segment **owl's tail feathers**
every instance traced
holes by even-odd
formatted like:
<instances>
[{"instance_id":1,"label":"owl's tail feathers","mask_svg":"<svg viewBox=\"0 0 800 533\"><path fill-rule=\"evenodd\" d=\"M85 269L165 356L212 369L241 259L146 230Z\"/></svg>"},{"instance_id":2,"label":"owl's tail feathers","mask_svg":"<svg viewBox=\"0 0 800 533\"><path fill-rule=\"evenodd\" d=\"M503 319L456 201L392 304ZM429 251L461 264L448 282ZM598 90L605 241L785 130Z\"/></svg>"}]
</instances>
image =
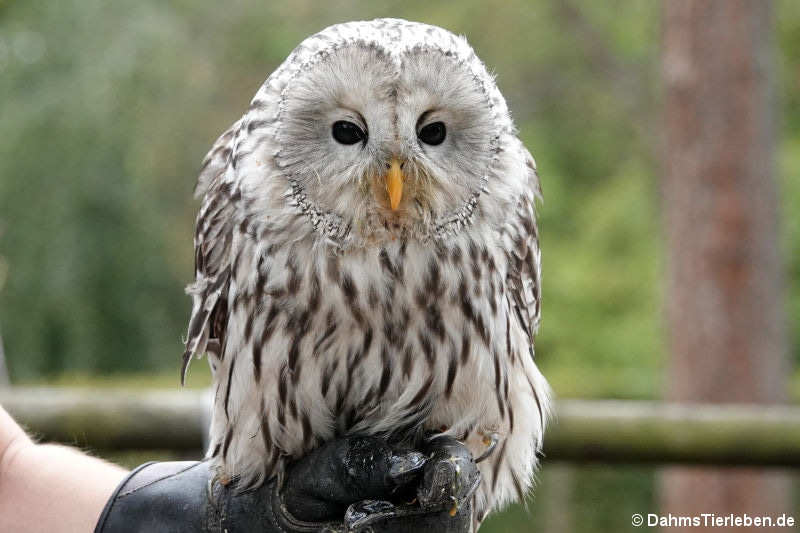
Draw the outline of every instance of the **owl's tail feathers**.
<instances>
[{"instance_id":1,"label":"owl's tail feathers","mask_svg":"<svg viewBox=\"0 0 800 533\"><path fill-rule=\"evenodd\" d=\"M190 363L193 357L199 358L206 353L211 353L217 356L221 355L224 327L227 317L225 298L219 297L228 291L229 269L225 269L213 279L206 278L200 279L187 287L186 292L192 296L194 303L186 338L181 371L181 384L184 385Z\"/></svg>"}]
</instances>

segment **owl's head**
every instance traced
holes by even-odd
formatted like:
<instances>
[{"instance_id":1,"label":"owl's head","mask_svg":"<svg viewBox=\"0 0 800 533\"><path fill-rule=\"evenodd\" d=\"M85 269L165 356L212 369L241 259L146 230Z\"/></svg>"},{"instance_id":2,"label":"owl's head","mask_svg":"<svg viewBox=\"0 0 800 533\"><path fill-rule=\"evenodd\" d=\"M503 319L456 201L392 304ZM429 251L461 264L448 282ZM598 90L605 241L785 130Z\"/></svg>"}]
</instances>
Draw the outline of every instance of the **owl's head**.
<instances>
[{"instance_id":1,"label":"owl's head","mask_svg":"<svg viewBox=\"0 0 800 533\"><path fill-rule=\"evenodd\" d=\"M524 171L524 151L519 144L505 102L491 77L464 38L437 27L394 19L334 25L303 41L258 92L233 136L229 177L242 185L242 194L254 199L255 208L274 213L288 204L308 215L314 227L334 240L346 239L363 244L401 237L426 239L452 233L470 224L476 213L503 209L502 200L514 190L513 175ZM481 198L494 193L494 200Z\"/></svg>"}]
</instances>

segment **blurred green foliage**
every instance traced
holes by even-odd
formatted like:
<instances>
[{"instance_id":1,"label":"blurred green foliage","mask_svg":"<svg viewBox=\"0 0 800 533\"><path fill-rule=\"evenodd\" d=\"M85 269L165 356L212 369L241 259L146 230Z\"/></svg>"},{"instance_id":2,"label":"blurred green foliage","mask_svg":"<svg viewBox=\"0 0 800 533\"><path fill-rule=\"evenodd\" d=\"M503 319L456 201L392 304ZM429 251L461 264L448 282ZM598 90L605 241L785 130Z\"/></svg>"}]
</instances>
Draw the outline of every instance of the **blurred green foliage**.
<instances>
[{"instance_id":1,"label":"blurred green foliage","mask_svg":"<svg viewBox=\"0 0 800 533\"><path fill-rule=\"evenodd\" d=\"M181 292L192 275L191 234L196 203L190 199L194 176L209 144L242 113L259 84L305 36L333 22L392 15L438 24L468 36L480 56L495 71L525 140L539 163L545 196L541 211L545 286L544 319L538 345L538 358L562 395L637 397L659 396L663 358L661 311L663 266L657 177L659 12L654 2L588 2L467 1L458 3L404 2L295 2L283 5L241 0L223 6L215 2L66 0L61 2L7 1L0 4L0 246L9 273L0 297L0 320L14 380L28 380L65 373L175 372L190 301ZM800 164L800 5L785 0L778 4L775 61L777 77L778 170L781 181L789 317L800 317L800 186L796 177ZM792 322L795 353L800 342L796 319Z\"/></svg>"}]
</instances>

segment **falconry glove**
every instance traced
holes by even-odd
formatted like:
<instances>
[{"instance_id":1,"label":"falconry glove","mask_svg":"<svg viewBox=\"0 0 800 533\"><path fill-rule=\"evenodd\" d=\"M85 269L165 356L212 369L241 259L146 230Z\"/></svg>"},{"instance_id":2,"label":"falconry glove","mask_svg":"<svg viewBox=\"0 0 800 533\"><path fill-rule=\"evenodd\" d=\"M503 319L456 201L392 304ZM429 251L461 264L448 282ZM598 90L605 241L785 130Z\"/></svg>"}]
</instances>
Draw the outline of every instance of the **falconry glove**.
<instances>
[{"instance_id":1,"label":"falconry glove","mask_svg":"<svg viewBox=\"0 0 800 533\"><path fill-rule=\"evenodd\" d=\"M473 530L472 496L480 481L480 473L468 450L456 440L446 437L436 438L428 443L424 452L392 448L383 439L367 437L347 437L330 442L288 467L284 475L270 480L255 490L237 490L235 481L225 486L217 480L208 462L159 462L145 464L136 469L123 481L107 504L94 533L187 532L318 532L335 533L428 532L461 533Z\"/></svg>"}]
</instances>

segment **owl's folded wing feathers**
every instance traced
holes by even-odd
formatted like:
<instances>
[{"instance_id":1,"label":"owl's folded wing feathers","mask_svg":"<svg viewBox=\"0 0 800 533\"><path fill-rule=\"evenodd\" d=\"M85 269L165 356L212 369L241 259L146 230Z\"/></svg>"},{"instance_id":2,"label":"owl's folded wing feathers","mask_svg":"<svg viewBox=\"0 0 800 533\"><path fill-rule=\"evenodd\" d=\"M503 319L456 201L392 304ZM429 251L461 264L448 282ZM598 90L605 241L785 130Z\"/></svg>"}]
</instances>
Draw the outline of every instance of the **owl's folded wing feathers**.
<instances>
[{"instance_id":1,"label":"owl's folded wing feathers","mask_svg":"<svg viewBox=\"0 0 800 533\"><path fill-rule=\"evenodd\" d=\"M536 201L541 198L541 190L534 160L528 151L521 147L525 151L528 174L528 183L519 199L515 212L506 227L506 250L508 262L507 287L511 305L520 324L529 337L531 351L533 346L533 338L538 328L540 317L540 305L541 269L538 231L535 218Z\"/></svg>"},{"instance_id":2,"label":"owl's folded wing feathers","mask_svg":"<svg viewBox=\"0 0 800 533\"><path fill-rule=\"evenodd\" d=\"M195 248L195 281L185 289L193 297L193 307L187 334L181 377L184 382L191 358L201 356L206 352L219 355L223 349L228 315L227 296L230 280L230 256L234 216L239 196L238 191L234 191L232 182L224 180L226 170L231 160L235 138L241 121L238 121L217 139L204 161L195 190L195 196L204 198L197 218L194 242Z\"/></svg>"}]
</instances>

